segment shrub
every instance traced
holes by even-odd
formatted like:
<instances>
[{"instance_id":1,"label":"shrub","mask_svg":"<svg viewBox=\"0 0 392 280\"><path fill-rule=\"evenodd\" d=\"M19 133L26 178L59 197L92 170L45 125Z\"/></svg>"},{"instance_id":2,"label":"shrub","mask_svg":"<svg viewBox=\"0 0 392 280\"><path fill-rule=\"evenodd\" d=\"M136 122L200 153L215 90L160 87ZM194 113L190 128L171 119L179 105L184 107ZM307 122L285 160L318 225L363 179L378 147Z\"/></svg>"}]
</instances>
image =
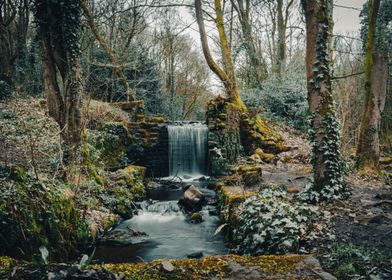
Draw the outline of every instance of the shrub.
<instances>
[{"instance_id":1,"label":"shrub","mask_svg":"<svg viewBox=\"0 0 392 280\"><path fill-rule=\"evenodd\" d=\"M36 180L19 168L13 167L6 180L1 180L2 188L0 195L0 248L7 253L17 254L26 257L30 257L37 251L40 246L44 246L49 249L51 258L62 260L70 257L88 242L89 236L89 232L88 228L75 204L72 191L63 185L56 185ZM8 173L3 169L3 175Z\"/></svg>"},{"instance_id":2,"label":"shrub","mask_svg":"<svg viewBox=\"0 0 392 280\"><path fill-rule=\"evenodd\" d=\"M1 80L0 81L0 100L4 100L10 97L11 97L11 89L9 85L5 81Z\"/></svg>"},{"instance_id":3,"label":"shrub","mask_svg":"<svg viewBox=\"0 0 392 280\"><path fill-rule=\"evenodd\" d=\"M281 121L293 126L298 129L305 130L307 127L308 109L307 98L306 81L304 77L294 74L282 80L271 78L267 80L263 83L263 88L259 90L254 89L250 90L242 91L242 95L245 103L250 107L257 108L261 108L265 110L264 115L269 118L279 121Z\"/></svg>"},{"instance_id":4,"label":"shrub","mask_svg":"<svg viewBox=\"0 0 392 280\"><path fill-rule=\"evenodd\" d=\"M389 265L386 257L382 256L380 252L374 249L369 248L365 248L351 244L338 244L333 246L330 252L322 261L323 267L333 274L339 279L369 279L374 279L370 275L377 276L375 279L388 279L383 277L379 278L379 276L382 272L382 266L389 267Z\"/></svg>"},{"instance_id":5,"label":"shrub","mask_svg":"<svg viewBox=\"0 0 392 280\"><path fill-rule=\"evenodd\" d=\"M296 252L308 242L317 236L316 225L316 221L319 220L318 208L313 206L309 206L300 202L291 201L286 191L279 188L275 189L267 188L261 191L257 194L245 200L240 206L241 212L239 216L239 225L234 234L238 247L239 252L252 255Z\"/></svg>"}]
</instances>

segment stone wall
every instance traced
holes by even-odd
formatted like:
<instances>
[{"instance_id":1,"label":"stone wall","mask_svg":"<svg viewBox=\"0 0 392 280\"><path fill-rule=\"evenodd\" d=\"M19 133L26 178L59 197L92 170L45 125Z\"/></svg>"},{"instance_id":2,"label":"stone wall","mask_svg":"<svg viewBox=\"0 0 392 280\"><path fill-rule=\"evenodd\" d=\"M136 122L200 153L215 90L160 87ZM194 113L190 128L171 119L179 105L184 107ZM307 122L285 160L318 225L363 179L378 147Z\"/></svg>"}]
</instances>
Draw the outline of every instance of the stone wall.
<instances>
[{"instance_id":1,"label":"stone wall","mask_svg":"<svg viewBox=\"0 0 392 280\"><path fill-rule=\"evenodd\" d=\"M227 175L231 165L238 157L242 151L242 147L240 143L240 116L241 114L240 109L233 104L228 102L222 97L218 97L218 98L209 102L207 112L207 123L209 131L208 140L210 176L216 176Z\"/></svg>"},{"instance_id":2,"label":"stone wall","mask_svg":"<svg viewBox=\"0 0 392 280\"><path fill-rule=\"evenodd\" d=\"M130 142L127 148L127 155L130 161L135 162L135 164L147 167L149 175L155 177L163 177L169 175L168 141L168 133L167 128L163 118L154 117L156 118L146 119L143 122L131 123L129 127L130 135Z\"/></svg>"},{"instance_id":3,"label":"stone wall","mask_svg":"<svg viewBox=\"0 0 392 280\"><path fill-rule=\"evenodd\" d=\"M157 177L169 176L168 141L168 131L164 119L161 117L146 118L144 114L143 101L134 101L128 102L110 103L111 106L119 108L128 113L129 120L123 121L106 122L102 127L93 127L89 129L88 138L89 145L92 146L101 167L110 170L115 170L130 164L133 164L147 167L148 176Z\"/></svg>"}]
</instances>

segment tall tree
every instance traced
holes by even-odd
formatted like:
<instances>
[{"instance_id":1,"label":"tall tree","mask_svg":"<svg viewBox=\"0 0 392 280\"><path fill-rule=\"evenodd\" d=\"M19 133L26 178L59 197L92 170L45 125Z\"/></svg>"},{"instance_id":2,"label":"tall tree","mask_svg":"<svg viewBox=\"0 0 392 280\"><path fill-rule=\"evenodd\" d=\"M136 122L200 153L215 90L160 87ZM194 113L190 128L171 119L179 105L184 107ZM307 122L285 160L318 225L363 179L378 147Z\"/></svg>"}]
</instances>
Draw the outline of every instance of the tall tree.
<instances>
[{"instance_id":1,"label":"tall tree","mask_svg":"<svg viewBox=\"0 0 392 280\"><path fill-rule=\"evenodd\" d=\"M379 131L380 131L381 115L385 102L385 97L387 88L388 72L388 59L386 54L375 49L375 38L377 23L377 17L380 5L380 0L369 0L367 4L368 12L368 26L366 42L365 59L365 99L362 120L361 120L359 141L357 149L358 163L358 167L365 170L377 168L380 154Z\"/></svg>"},{"instance_id":2,"label":"tall tree","mask_svg":"<svg viewBox=\"0 0 392 280\"><path fill-rule=\"evenodd\" d=\"M286 6L284 6L284 0L277 0L277 28L278 32L277 41L277 52L275 62L275 72L278 77L282 77L285 71L286 63L286 34L288 21L290 14L290 10L295 0L289 0Z\"/></svg>"},{"instance_id":3,"label":"tall tree","mask_svg":"<svg viewBox=\"0 0 392 280\"><path fill-rule=\"evenodd\" d=\"M267 73L262 57L258 56L252 32L252 25L250 17L251 5L250 0L231 0L231 2L238 15L238 19L241 27L242 35L246 51L249 58L250 64L252 71L253 77L256 81L258 86L261 87L261 82L266 79Z\"/></svg>"},{"instance_id":4,"label":"tall tree","mask_svg":"<svg viewBox=\"0 0 392 280\"><path fill-rule=\"evenodd\" d=\"M302 0L301 2L305 14L306 22L306 60L308 99L309 109L312 115L311 124L311 129L312 159L314 180L312 185L307 190L310 200L316 201L325 200L330 200L339 197L344 191L344 186L340 154L340 148L339 125L336 118L332 94L331 82L329 64L329 56L330 52L328 50L329 38L332 34L331 26L333 5L333 0L318 0L310 1Z\"/></svg>"},{"instance_id":5,"label":"tall tree","mask_svg":"<svg viewBox=\"0 0 392 280\"><path fill-rule=\"evenodd\" d=\"M65 159L75 162L77 153L81 143L81 102L82 86L80 68L80 47L79 43L81 15L80 0L57 1L45 0L34 0L34 9L35 19L38 26L42 48L44 87L49 113L49 115L54 118L59 125L61 130L61 134L65 144Z\"/></svg>"},{"instance_id":6,"label":"tall tree","mask_svg":"<svg viewBox=\"0 0 392 280\"><path fill-rule=\"evenodd\" d=\"M236 85L234 68L223 21L223 13L221 0L214 0L214 7L216 15L215 22L219 37L219 40L222 52L222 56L224 67L219 66L212 56L209 47L207 36L205 29L202 6L202 0L195 0L195 5L197 24L198 22L200 36L203 52L210 69L217 75L224 85L229 101L239 106L242 110L246 110L246 108L240 97L238 89Z\"/></svg>"},{"instance_id":7,"label":"tall tree","mask_svg":"<svg viewBox=\"0 0 392 280\"><path fill-rule=\"evenodd\" d=\"M15 63L26 48L27 33L29 24L29 0L0 0L0 82L3 81L10 87L12 86Z\"/></svg>"},{"instance_id":8,"label":"tall tree","mask_svg":"<svg viewBox=\"0 0 392 280\"><path fill-rule=\"evenodd\" d=\"M134 92L129 85L126 77L122 68L121 64L118 63L114 53L111 49L109 44L99 30L98 26L94 22L94 17L92 13L89 8L86 0L81 0L81 6L83 11L87 19L87 23L89 26L96 39L99 43L102 48L103 49L113 65L114 69L122 84L125 90L128 101L134 101L135 99Z\"/></svg>"}]
</instances>

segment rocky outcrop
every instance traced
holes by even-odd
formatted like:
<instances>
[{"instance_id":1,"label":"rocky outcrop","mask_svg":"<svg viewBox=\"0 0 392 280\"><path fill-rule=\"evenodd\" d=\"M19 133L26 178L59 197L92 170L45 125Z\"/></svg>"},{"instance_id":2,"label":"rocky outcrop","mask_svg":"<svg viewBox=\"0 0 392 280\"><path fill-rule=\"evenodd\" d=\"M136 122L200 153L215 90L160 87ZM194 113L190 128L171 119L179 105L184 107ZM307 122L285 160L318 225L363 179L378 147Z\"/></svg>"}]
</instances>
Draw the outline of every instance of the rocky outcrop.
<instances>
[{"instance_id":1,"label":"rocky outcrop","mask_svg":"<svg viewBox=\"0 0 392 280\"><path fill-rule=\"evenodd\" d=\"M208 140L209 152L210 172L212 176L227 175L231 167L236 161L238 157L242 154L250 156L254 155L254 161L265 161L270 162L275 154L287 150L282 137L272 128L257 114L252 114L248 111L245 111L235 104L231 103L220 95L218 98L209 102L207 112L207 121L209 132L209 142Z\"/></svg>"}]
</instances>

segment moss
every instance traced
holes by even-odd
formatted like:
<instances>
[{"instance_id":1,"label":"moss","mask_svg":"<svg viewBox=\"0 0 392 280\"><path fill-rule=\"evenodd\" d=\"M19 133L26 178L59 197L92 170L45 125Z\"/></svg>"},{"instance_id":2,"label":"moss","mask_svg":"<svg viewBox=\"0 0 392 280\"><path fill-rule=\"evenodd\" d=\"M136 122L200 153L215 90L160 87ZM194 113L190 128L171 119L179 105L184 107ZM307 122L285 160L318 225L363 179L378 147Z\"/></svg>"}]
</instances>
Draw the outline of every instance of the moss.
<instances>
[{"instance_id":1,"label":"moss","mask_svg":"<svg viewBox=\"0 0 392 280\"><path fill-rule=\"evenodd\" d=\"M238 168L238 172L246 186L252 186L257 184L261 182L262 176L262 169L260 165L243 165Z\"/></svg>"},{"instance_id":2,"label":"moss","mask_svg":"<svg viewBox=\"0 0 392 280\"><path fill-rule=\"evenodd\" d=\"M145 195L145 188L143 183L145 178L146 168L141 166L130 165L125 168L118 171L119 175L117 182L117 184L121 185L125 185L129 188L132 195L134 199L140 199L144 197Z\"/></svg>"},{"instance_id":3,"label":"moss","mask_svg":"<svg viewBox=\"0 0 392 280\"><path fill-rule=\"evenodd\" d=\"M5 271L9 270L13 267L14 267L17 262L16 260L6 256L0 256L0 271Z\"/></svg>"},{"instance_id":4,"label":"moss","mask_svg":"<svg viewBox=\"0 0 392 280\"><path fill-rule=\"evenodd\" d=\"M201 213L199 212L194 212L192 213L190 218L193 223L201 223L203 221L203 217Z\"/></svg>"},{"instance_id":5,"label":"moss","mask_svg":"<svg viewBox=\"0 0 392 280\"><path fill-rule=\"evenodd\" d=\"M3 192L0 197L0 235L6 238L0 238L0 247L2 251L12 254L17 254L21 253L23 257L28 258L32 256L41 245L47 246L50 252L50 257L54 259L66 259L75 253L89 241L90 236L88 226L82 218L81 212L78 209L74 201L74 193L66 186L61 184L53 185L49 182L41 182L31 178L26 182L20 183L6 182L7 186L8 192ZM19 248L18 252L14 248Z\"/></svg>"},{"instance_id":6,"label":"moss","mask_svg":"<svg viewBox=\"0 0 392 280\"><path fill-rule=\"evenodd\" d=\"M246 269L259 271L262 275L272 275L278 278L277 274L283 275L294 271L299 267L304 257L296 255L276 256L267 256L253 257L234 255L226 255L224 256L215 256L207 257L197 260L158 260L147 263L134 263L112 264L106 264L102 266L106 270L118 275L123 274L126 279L205 279L230 277L233 273L230 269L230 263L234 262L243 267L242 271ZM170 262L175 268L173 272L165 272L161 265L163 261ZM99 269L100 265L94 265L90 268Z\"/></svg>"},{"instance_id":7,"label":"moss","mask_svg":"<svg viewBox=\"0 0 392 280\"><path fill-rule=\"evenodd\" d=\"M94 130L90 129L87 133L87 143L89 151L89 160L93 165L107 169L114 168L118 168L124 166L128 160L126 153L128 146L130 145L131 137L127 128L122 122L111 122L106 124L101 128Z\"/></svg>"},{"instance_id":8,"label":"moss","mask_svg":"<svg viewBox=\"0 0 392 280\"><path fill-rule=\"evenodd\" d=\"M385 158L380 158L379 163L381 165L388 165L392 163L392 157L383 157Z\"/></svg>"},{"instance_id":9,"label":"moss","mask_svg":"<svg viewBox=\"0 0 392 280\"><path fill-rule=\"evenodd\" d=\"M241 140L244 147L245 152L249 155L255 153L257 149L261 148L268 153L279 153L286 150L282 136L276 131L269 126L267 124L259 115L253 115L253 117L250 113L246 112L241 115Z\"/></svg>"}]
</instances>

